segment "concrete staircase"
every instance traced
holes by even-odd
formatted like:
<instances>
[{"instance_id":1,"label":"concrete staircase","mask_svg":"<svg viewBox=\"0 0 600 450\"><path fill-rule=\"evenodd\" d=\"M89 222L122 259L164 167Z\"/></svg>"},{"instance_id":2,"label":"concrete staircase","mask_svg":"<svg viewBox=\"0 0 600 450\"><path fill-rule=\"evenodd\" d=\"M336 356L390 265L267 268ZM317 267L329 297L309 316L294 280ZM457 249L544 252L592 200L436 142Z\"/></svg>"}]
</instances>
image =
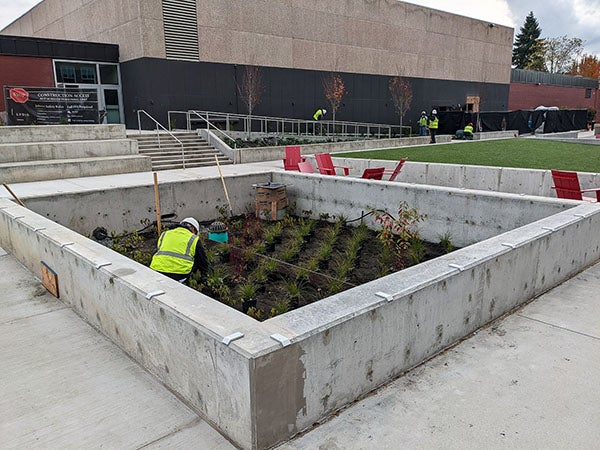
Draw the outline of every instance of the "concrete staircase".
<instances>
[{"instance_id":1,"label":"concrete staircase","mask_svg":"<svg viewBox=\"0 0 600 450\"><path fill-rule=\"evenodd\" d=\"M183 145L183 152L182 145L167 133L157 133L130 134L129 137L138 141L139 154L146 156L150 156L152 160L152 171L162 170L201 167L216 165L215 156L216 154L220 165L232 164L232 161L217 150L195 132L175 132L174 135L180 140Z\"/></svg>"},{"instance_id":2,"label":"concrete staircase","mask_svg":"<svg viewBox=\"0 0 600 450\"><path fill-rule=\"evenodd\" d=\"M14 183L117 174L147 171L151 171L151 161L149 157L139 155L136 140L126 139L125 125L42 125L38 126L0 126L0 179L4 183Z\"/></svg>"}]
</instances>

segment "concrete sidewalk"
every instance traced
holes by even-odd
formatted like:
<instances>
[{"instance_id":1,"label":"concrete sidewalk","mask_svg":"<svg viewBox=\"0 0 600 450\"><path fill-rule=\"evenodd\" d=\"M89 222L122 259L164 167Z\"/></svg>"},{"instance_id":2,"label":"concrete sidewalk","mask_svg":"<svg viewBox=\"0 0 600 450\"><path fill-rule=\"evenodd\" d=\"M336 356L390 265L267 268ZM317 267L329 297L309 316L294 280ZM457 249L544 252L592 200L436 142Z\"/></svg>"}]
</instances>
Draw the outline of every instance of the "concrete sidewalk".
<instances>
[{"instance_id":1,"label":"concrete sidewalk","mask_svg":"<svg viewBox=\"0 0 600 450\"><path fill-rule=\"evenodd\" d=\"M279 448L284 449L397 449L565 448L596 449L600 438L600 263L544 295L516 313L499 321L343 411L330 420ZM0 449L137 448L226 449L233 447L154 378L59 301L46 292L41 284L11 256L0 250L0 288L4 294L0 300Z\"/></svg>"},{"instance_id":2,"label":"concrete sidewalk","mask_svg":"<svg viewBox=\"0 0 600 450\"><path fill-rule=\"evenodd\" d=\"M233 449L234 447L153 377L102 335L87 324L68 307L48 293L39 281L13 258L0 249L0 290L3 294L0 302L0 449L77 449L106 448L110 449L165 448Z\"/></svg>"}]
</instances>

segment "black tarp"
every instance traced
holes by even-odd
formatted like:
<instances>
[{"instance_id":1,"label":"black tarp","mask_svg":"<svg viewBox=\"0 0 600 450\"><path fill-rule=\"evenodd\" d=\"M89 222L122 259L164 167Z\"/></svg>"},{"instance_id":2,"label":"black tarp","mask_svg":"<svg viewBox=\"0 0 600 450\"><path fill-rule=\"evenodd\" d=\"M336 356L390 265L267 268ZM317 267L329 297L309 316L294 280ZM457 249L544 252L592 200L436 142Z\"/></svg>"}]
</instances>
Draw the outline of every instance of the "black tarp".
<instances>
[{"instance_id":1,"label":"black tarp","mask_svg":"<svg viewBox=\"0 0 600 450\"><path fill-rule=\"evenodd\" d=\"M550 133L562 132L586 129L587 120L587 110L582 109L574 110L521 110L506 112L484 112L476 113L457 111L445 111L439 113L440 124L439 129L439 134L455 134L457 130L462 130L467 123L472 122L476 131L484 131L518 130L520 134L532 133L543 125L543 133Z\"/></svg>"}]
</instances>

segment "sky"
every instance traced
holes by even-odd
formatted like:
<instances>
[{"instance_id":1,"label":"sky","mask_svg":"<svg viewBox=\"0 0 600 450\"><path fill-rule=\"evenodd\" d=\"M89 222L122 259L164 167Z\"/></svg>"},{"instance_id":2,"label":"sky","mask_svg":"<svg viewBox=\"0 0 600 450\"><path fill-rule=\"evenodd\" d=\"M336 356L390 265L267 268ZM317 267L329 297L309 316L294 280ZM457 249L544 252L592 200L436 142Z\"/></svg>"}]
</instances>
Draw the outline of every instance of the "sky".
<instances>
[{"instance_id":1,"label":"sky","mask_svg":"<svg viewBox=\"0 0 600 450\"><path fill-rule=\"evenodd\" d=\"M557 37L564 36L580 38L584 40L584 52L600 56L600 0L531 0L527 1L519 0L407 0L407 2L454 13L499 24L513 27L517 35L529 12L533 12L542 30L542 37ZM0 0L0 30L41 1L36 0Z\"/></svg>"}]
</instances>

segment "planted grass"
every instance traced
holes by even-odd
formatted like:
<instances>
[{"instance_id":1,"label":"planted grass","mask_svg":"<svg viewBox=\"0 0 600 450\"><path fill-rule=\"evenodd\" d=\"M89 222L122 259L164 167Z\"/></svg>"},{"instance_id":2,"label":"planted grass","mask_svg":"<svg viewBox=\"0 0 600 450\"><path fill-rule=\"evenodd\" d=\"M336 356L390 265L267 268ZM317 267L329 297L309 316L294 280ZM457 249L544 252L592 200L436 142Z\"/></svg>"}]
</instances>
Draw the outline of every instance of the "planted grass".
<instances>
[{"instance_id":1,"label":"planted grass","mask_svg":"<svg viewBox=\"0 0 600 450\"><path fill-rule=\"evenodd\" d=\"M538 139L520 138L498 140L458 142L449 144L412 147L335 154L334 156L366 159L397 160L407 156L410 162L424 162L473 165L542 169L557 169L586 172L600 172L600 146L588 144L566 143Z\"/></svg>"}]
</instances>

